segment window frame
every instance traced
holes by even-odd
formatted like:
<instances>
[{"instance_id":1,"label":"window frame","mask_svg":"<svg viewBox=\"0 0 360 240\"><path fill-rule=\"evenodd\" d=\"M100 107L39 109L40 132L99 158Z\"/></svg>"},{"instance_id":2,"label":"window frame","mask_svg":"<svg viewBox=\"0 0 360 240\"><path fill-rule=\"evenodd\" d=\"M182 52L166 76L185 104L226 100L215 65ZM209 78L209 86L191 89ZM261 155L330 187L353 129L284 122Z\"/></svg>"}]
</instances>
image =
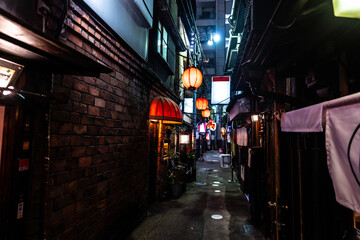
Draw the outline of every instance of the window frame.
<instances>
[{"instance_id":1,"label":"window frame","mask_svg":"<svg viewBox=\"0 0 360 240\"><path fill-rule=\"evenodd\" d=\"M165 61L168 61L168 43L169 35L167 31L161 22L159 20L158 25L158 29L157 34L158 32L157 43L157 51L162 57Z\"/></svg>"}]
</instances>

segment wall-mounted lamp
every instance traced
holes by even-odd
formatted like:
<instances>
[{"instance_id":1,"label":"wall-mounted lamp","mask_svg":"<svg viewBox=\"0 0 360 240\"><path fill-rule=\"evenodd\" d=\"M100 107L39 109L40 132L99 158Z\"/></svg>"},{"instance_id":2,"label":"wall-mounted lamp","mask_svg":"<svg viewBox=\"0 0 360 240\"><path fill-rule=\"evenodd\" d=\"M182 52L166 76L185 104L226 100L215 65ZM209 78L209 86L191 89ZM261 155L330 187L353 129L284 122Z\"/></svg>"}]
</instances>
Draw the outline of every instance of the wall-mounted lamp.
<instances>
[{"instance_id":1,"label":"wall-mounted lamp","mask_svg":"<svg viewBox=\"0 0 360 240\"><path fill-rule=\"evenodd\" d=\"M252 115L251 117L251 121L254 122L260 121L259 120L259 115Z\"/></svg>"},{"instance_id":2,"label":"wall-mounted lamp","mask_svg":"<svg viewBox=\"0 0 360 240\"><path fill-rule=\"evenodd\" d=\"M0 58L0 87L3 88L7 88L9 85L13 85L17 78L18 78L24 67L24 66L18 64L2 58Z\"/></svg>"},{"instance_id":3,"label":"wall-mounted lamp","mask_svg":"<svg viewBox=\"0 0 360 240\"><path fill-rule=\"evenodd\" d=\"M331 1L333 2L334 15L337 17L357 18L360 18L360 1L352 0L335 0Z\"/></svg>"},{"instance_id":4,"label":"wall-mounted lamp","mask_svg":"<svg viewBox=\"0 0 360 240\"><path fill-rule=\"evenodd\" d=\"M3 92L3 96L4 94L5 96L11 94L12 93L11 89L12 90L15 88L13 86L9 86L8 89L10 90L3 90L2 94Z\"/></svg>"}]
</instances>

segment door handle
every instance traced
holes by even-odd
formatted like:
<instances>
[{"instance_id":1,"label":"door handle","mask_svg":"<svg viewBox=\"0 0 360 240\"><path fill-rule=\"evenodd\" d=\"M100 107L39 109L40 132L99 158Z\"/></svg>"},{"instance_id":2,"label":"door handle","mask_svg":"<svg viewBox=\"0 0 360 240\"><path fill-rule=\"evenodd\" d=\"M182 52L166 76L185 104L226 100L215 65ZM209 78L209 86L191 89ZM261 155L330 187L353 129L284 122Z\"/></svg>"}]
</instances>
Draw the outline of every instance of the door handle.
<instances>
[{"instance_id":1,"label":"door handle","mask_svg":"<svg viewBox=\"0 0 360 240\"><path fill-rule=\"evenodd\" d=\"M271 207L278 207L286 209L290 208L286 205L280 205L275 202L268 201L268 206Z\"/></svg>"},{"instance_id":2,"label":"door handle","mask_svg":"<svg viewBox=\"0 0 360 240\"><path fill-rule=\"evenodd\" d=\"M268 201L268 206L271 207L277 207L277 203L275 202Z\"/></svg>"}]
</instances>

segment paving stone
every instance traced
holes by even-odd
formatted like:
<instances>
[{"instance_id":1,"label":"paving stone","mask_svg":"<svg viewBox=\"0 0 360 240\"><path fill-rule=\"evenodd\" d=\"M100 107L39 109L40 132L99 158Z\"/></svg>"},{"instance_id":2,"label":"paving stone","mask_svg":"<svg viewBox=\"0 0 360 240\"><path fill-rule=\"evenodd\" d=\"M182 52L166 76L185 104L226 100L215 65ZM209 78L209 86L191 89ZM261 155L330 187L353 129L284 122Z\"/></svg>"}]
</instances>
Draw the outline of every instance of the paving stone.
<instances>
[{"instance_id":1,"label":"paving stone","mask_svg":"<svg viewBox=\"0 0 360 240\"><path fill-rule=\"evenodd\" d=\"M127 240L139 240L143 239L150 240L220 240L265 240L260 231L252 225L250 220L249 205L241 190L238 182L228 182L231 178L231 168L220 168L220 161L214 162L208 160L217 159L219 154L215 151L210 151L205 153L203 162L197 162L197 177L196 181L187 184L187 191L180 198L154 203L149 210L148 216L131 234ZM213 219L211 215L221 215L222 219ZM213 186L215 181L218 186Z\"/></svg>"}]
</instances>

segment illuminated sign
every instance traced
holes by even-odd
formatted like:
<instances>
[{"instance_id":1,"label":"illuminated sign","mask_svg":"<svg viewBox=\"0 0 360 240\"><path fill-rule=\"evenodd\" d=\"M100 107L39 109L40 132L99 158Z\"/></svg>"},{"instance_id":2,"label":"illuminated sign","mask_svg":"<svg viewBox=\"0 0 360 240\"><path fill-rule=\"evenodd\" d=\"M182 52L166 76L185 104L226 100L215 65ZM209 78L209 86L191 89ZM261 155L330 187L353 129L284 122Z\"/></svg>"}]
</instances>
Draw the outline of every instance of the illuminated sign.
<instances>
[{"instance_id":1,"label":"illuminated sign","mask_svg":"<svg viewBox=\"0 0 360 240\"><path fill-rule=\"evenodd\" d=\"M198 126L199 132L201 133L205 133L206 131L206 123L200 123Z\"/></svg>"},{"instance_id":2,"label":"illuminated sign","mask_svg":"<svg viewBox=\"0 0 360 240\"><path fill-rule=\"evenodd\" d=\"M2 58L0 58L0 87L5 88L11 83L9 82L14 82L16 79L20 74L23 68L24 67L15 63Z\"/></svg>"},{"instance_id":3,"label":"illuminated sign","mask_svg":"<svg viewBox=\"0 0 360 240\"><path fill-rule=\"evenodd\" d=\"M184 112L187 113L193 113L193 98L184 98Z\"/></svg>"},{"instance_id":4,"label":"illuminated sign","mask_svg":"<svg viewBox=\"0 0 360 240\"><path fill-rule=\"evenodd\" d=\"M333 4L334 14L336 17L358 18L360 18L360 1L352 0L333 0Z\"/></svg>"},{"instance_id":5,"label":"illuminated sign","mask_svg":"<svg viewBox=\"0 0 360 240\"><path fill-rule=\"evenodd\" d=\"M190 143L189 139L189 135L180 135L180 144L189 144Z\"/></svg>"},{"instance_id":6,"label":"illuminated sign","mask_svg":"<svg viewBox=\"0 0 360 240\"><path fill-rule=\"evenodd\" d=\"M211 104L228 104L230 101L230 76L215 76L213 77L212 78L211 97Z\"/></svg>"}]
</instances>

